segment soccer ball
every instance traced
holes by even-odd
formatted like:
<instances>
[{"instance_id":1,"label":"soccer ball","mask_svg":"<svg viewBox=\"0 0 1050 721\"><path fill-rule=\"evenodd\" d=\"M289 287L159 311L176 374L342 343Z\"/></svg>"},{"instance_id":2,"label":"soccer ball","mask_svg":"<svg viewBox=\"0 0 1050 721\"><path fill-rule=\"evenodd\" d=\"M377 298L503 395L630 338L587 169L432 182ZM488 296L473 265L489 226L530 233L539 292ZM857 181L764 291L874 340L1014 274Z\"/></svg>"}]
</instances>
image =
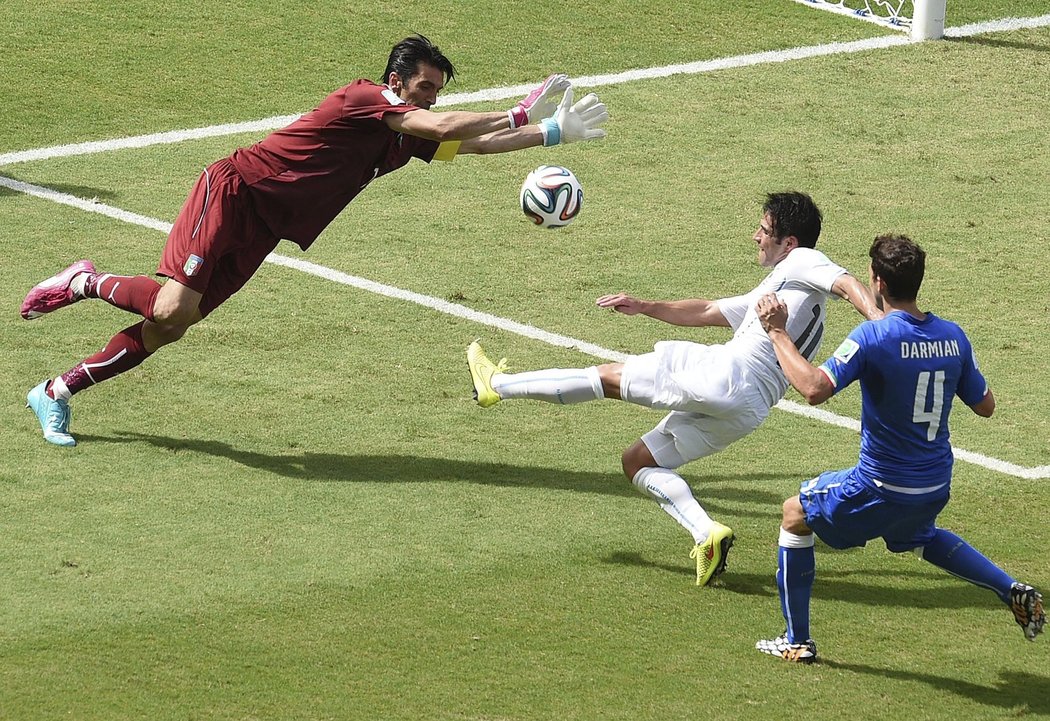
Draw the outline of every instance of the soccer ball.
<instances>
[{"instance_id":1,"label":"soccer ball","mask_svg":"<svg viewBox=\"0 0 1050 721\"><path fill-rule=\"evenodd\" d=\"M523 212L534 224L549 228L561 227L567 225L574 219L581 209L583 197L583 190L576 176L565 167L544 165L529 173L521 187L520 196L520 204Z\"/></svg>"}]
</instances>

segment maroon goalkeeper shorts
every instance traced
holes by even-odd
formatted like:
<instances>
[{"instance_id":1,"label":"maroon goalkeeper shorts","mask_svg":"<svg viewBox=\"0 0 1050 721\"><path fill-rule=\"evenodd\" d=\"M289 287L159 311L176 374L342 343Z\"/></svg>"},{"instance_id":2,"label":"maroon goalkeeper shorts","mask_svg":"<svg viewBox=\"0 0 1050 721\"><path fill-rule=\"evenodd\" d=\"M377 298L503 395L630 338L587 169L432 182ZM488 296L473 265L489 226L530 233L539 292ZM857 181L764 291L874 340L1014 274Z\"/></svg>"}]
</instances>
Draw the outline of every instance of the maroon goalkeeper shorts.
<instances>
[{"instance_id":1,"label":"maroon goalkeeper shorts","mask_svg":"<svg viewBox=\"0 0 1050 721\"><path fill-rule=\"evenodd\" d=\"M202 316L206 316L241 288L250 279L279 241L256 213L248 186L226 158L206 168L194 186L174 224L164 247L157 274L170 278L203 295L199 309Z\"/></svg>"}]
</instances>

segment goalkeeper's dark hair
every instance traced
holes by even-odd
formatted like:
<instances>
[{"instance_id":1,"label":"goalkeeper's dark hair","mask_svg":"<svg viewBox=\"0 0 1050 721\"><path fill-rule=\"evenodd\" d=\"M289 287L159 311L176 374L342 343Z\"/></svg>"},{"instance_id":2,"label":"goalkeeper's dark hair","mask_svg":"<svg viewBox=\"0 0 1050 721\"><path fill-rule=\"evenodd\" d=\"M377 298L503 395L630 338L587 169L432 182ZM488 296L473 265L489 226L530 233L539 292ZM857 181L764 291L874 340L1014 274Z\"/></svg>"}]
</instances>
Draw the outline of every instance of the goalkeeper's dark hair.
<instances>
[{"instance_id":1,"label":"goalkeeper's dark hair","mask_svg":"<svg viewBox=\"0 0 1050 721\"><path fill-rule=\"evenodd\" d=\"M924 276L926 254L919 245L904 235L885 234L877 237L870 248L871 267L874 275L886 282L886 294L894 300L915 301Z\"/></svg>"},{"instance_id":2,"label":"goalkeeper's dark hair","mask_svg":"<svg viewBox=\"0 0 1050 721\"><path fill-rule=\"evenodd\" d=\"M395 45L391 51L386 68L380 83L387 83L392 72L397 72L404 83L417 73L421 62L433 66L443 73L447 82L454 78L454 68L452 64L430 40L421 34L416 34L402 40Z\"/></svg>"},{"instance_id":3,"label":"goalkeeper's dark hair","mask_svg":"<svg viewBox=\"0 0 1050 721\"><path fill-rule=\"evenodd\" d=\"M773 234L779 241L791 236L797 237L799 247L814 248L821 231L822 214L810 196L796 191L768 193L762 210L771 216Z\"/></svg>"}]
</instances>

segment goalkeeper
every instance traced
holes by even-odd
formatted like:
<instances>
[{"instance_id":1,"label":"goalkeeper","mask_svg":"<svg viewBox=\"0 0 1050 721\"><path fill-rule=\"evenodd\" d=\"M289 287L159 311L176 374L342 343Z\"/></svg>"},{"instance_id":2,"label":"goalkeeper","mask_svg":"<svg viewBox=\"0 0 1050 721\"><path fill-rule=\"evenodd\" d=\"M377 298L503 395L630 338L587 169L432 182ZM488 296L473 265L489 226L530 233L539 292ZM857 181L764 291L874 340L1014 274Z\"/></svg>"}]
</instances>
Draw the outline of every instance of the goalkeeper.
<instances>
[{"instance_id":1,"label":"goalkeeper","mask_svg":"<svg viewBox=\"0 0 1050 721\"><path fill-rule=\"evenodd\" d=\"M137 366L161 347L179 340L187 331L243 287L282 238L307 249L345 206L376 178L405 166L411 158L451 160L457 154L498 153L603 138L607 108L591 93L573 105L573 91L566 75L554 74L514 107L504 112L429 111L443 88L454 76L453 64L426 38L417 34L394 45L380 84L361 78L333 92L315 109L250 147L242 148L204 169L175 221L156 272L169 280L162 284L147 276L121 276L99 272L89 260L81 260L33 288L22 303L21 315L29 320L87 298L98 298L144 318L114 336L102 350L29 391L26 404L36 413L47 442L71 447L69 399L76 393Z\"/></svg>"}]
</instances>

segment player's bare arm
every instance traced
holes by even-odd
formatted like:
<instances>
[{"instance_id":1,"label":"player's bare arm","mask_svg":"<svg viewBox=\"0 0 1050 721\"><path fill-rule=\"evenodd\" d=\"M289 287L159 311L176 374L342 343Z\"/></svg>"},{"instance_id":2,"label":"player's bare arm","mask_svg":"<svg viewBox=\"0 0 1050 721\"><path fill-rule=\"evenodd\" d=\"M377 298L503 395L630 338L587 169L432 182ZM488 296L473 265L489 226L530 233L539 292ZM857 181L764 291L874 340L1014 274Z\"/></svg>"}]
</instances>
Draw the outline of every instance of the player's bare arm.
<instances>
[{"instance_id":1,"label":"player's bare arm","mask_svg":"<svg viewBox=\"0 0 1050 721\"><path fill-rule=\"evenodd\" d=\"M532 125L521 128L503 130L462 141L459 145L458 154L490 154L507 152L544 145L544 138L539 126Z\"/></svg>"},{"instance_id":2,"label":"player's bare arm","mask_svg":"<svg viewBox=\"0 0 1050 721\"><path fill-rule=\"evenodd\" d=\"M641 314L676 326L695 327L731 327L719 308L717 302L705 299L686 299L671 301L658 301L638 299L625 293L618 293L603 296L597 299L596 303L599 307L606 308L628 315Z\"/></svg>"},{"instance_id":3,"label":"player's bare arm","mask_svg":"<svg viewBox=\"0 0 1050 721\"><path fill-rule=\"evenodd\" d=\"M417 108L404 113L390 113L384 116L384 121L393 131L440 142L460 141L503 130L521 128L550 116L560 107L553 100L569 88L569 78L561 73L552 75L512 108L504 112L475 112L461 111L435 112L430 111L444 85L447 71L433 64L420 61L412 72L403 73L392 69L386 76L387 88L400 99ZM535 130L527 132L530 136L535 134Z\"/></svg>"},{"instance_id":4,"label":"player's bare arm","mask_svg":"<svg viewBox=\"0 0 1050 721\"><path fill-rule=\"evenodd\" d=\"M606 132L598 127L608 119L607 107L592 93L573 104L573 91L566 75L554 73L509 111L480 113L464 111L433 112L429 110L442 86L440 73L433 68L424 67L404 85L396 73L391 74L390 87L404 100L418 104L420 108L404 113L392 113L384 117L384 121L394 131L444 143L461 143L454 149L459 153L498 153L542 145L551 145L603 138Z\"/></svg>"},{"instance_id":5,"label":"player's bare arm","mask_svg":"<svg viewBox=\"0 0 1050 721\"><path fill-rule=\"evenodd\" d=\"M817 405L825 401L834 394L834 386L829 378L821 371L808 362L800 353L786 330L788 315L787 308L773 292L762 296L756 306L756 311L763 326L773 345L779 362L787 380L807 401L811 405Z\"/></svg>"},{"instance_id":6,"label":"player's bare arm","mask_svg":"<svg viewBox=\"0 0 1050 721\"><path fill-rule=\"evenodd\" d=\"M991 417L994 412L996 404L992 391L989 389L979 403L969 406L974 413L983 417Z\"/></svg>"},{"instance_id":7,"label":"player's bare arm","mask_svg":"<svg viewBox=\"0 0 1050 721\"><path fill-rule=\"evenodd\" d=\"M440 142L468 139L509 128L508 114L504 112L486 112L482 113L463 111L434 112L422 109L402 113L390 113L384 116L384 122L394 131ZM541 137L538 128L531 128L537 137Z\"/></svg>"},{"instance_id":8,"label":"player's bare arm","mask_svg":"<svg viewBox=\"0 0 1050 721\"><path fill-rule=\"evenodd\" d=\"M849 301L862 316L869 320L879 320L885 315L879 307L870 289L853 276L847 273L837 278L832 287L832 291L839 297Z\"/></svg>"}]
</instances>

